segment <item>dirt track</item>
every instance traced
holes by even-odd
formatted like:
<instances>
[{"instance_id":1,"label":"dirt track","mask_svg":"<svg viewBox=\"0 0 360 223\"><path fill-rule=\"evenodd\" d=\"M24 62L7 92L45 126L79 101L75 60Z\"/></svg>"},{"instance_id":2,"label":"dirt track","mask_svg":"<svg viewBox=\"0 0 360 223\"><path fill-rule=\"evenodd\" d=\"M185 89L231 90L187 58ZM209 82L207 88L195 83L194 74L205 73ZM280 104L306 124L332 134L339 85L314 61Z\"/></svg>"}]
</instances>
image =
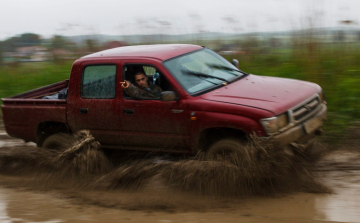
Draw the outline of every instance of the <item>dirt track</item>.
<instances>
[{"instance_id":1,"label":"dirt track","mask_svg":"<svg viewBox=\"0 0 360 223\"><path fill-rule=\"evenodd\" d=\"M176 176L183 176L181 171L186 170L188 164L193 167L199 164L195 162L183 161L170 162L161 158L150 159L126 163L111 174L106 174L107 177L89 181L89 176L79 175L70 178L53 174L38 168L40 158L31 163L27 157L33 157L34 153L25 151L37 151L34 144L30 143L24 144L21 140L11 139L1 130L0 135L0 147L2 159L0 181L0 222L7 222L291 222L360 222L360 149L356 130L351 132L355 135L343 143L344 147L330 153L317 163L315 167L304 171L311 171L314 182L308 179L304 182L316 183L309 187L304 186L295 187L291 182L288 187L275 190L263 190L260 194L247 191L240 194L203 194L198 191L181 190L177 185L178 179L168 181L161 175L148 174L155 169L147 169L145 175L143 170L149 167L156 168L167 163L171 163L165 170L169 168L180 171ZM197 176L202 179L210 180L205 175L209 172L200 172L201 168L195 167ZM118 187L113 182L124 185L124 179L132 183L127 186ZM187 178L192 176L186 171L187 182L193 182ZM136 180L128 178L133 177L136 172ZM127 175L128 171L134 171ZM4 165L5 156L7 161Z\"/></svg>"}]
</instances>

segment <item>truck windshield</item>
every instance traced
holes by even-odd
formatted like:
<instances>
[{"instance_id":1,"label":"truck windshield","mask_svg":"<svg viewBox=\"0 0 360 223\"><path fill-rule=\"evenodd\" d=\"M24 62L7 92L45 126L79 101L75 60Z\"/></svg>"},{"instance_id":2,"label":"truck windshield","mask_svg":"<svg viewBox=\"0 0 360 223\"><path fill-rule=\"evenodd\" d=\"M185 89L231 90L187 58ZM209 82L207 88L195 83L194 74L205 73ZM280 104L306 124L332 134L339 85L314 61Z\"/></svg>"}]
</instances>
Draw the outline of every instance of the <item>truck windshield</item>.
<instances>
[{"instance_id":1,"label":"truck windshield","mask_svg":"<svg viewBox=\"0 0 360 223\"><path fill-rule=\"evenodd\" d=\"M239 70L229 62L225 59L216 53L209 49L205 49L207 48L201 50L178 57L164 61L163 64L171 73L189 94L196 94L228 83L245 75L246 74Z\"/></svg>"}]
</instances>

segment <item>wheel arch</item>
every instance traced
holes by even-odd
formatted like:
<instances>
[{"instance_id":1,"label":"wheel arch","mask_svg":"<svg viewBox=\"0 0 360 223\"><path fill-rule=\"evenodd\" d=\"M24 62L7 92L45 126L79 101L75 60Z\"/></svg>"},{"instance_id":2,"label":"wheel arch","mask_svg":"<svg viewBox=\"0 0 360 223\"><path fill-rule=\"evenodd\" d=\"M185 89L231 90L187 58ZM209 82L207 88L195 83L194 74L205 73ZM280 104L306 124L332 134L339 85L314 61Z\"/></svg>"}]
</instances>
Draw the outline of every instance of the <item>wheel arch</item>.
<instances>
[{"instance_id":1,"label":"wheel arch","mask_svg":"<svg viewBox=\"0 0 360 223\"><path fill-rule=\"evenodd\" d=\"M245 139L247 134L243 131L239 129L226 127L216 127L212 128L208 128L203 130L200 134L198 141L198 149L202 151L207 151L211 145L218 141L218 140L226 138L230 138Z\"/></svg>"},{"instance_id":2,"label":"wheel arch","mask_svg":"<svg viewBox=\"0 0 360 223\"><path fill-rule=\"evenodd\" d=\"M65 123L53 121L46 121L38 124L36 131L36 143L38 147L41 147L45 139L51 135L58 133L72 133L72 131L69 126Z\"/></svg>"}]
</instances>

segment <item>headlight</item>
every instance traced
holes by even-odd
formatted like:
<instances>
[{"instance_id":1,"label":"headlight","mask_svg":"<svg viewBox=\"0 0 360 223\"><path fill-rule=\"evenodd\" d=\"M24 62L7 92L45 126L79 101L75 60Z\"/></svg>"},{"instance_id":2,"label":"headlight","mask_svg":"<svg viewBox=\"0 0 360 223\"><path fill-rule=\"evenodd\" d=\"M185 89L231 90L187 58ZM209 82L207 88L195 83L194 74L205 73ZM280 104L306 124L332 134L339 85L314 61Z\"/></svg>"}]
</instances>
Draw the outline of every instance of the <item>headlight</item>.
<instances>
[{"instance_id":1,"label":"headlight","mask_svg":"<svg viewBox=\"0 0 360 223\"><path fill-rule=\"evenodd\" d=\"M320 100L321 103L326 103L325 95L324 95L323 91L322 91L318 93Z\"/></svg>"},{"instance_id":2,"label":"headlight","mask_svg":"<svg viewBox=\"0 0 360 223\"><path fill-rule=\"evenodd\" d=\"M269 118L261 119L260 121L265 130L269 135L273 134L277 132L284 127L288 125L289 121L288 122L288 117L287 113L286 113L281 114L281 115Z\"/></svg>"}]
</instances>

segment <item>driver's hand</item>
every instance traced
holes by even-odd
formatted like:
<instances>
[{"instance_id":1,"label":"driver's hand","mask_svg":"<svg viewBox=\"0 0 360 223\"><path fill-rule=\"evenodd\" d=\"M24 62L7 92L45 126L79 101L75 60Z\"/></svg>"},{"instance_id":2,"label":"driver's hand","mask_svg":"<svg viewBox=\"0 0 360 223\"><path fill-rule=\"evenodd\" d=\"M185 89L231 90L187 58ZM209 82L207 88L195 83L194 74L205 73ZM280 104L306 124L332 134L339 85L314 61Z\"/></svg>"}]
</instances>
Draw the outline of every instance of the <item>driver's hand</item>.
<instances>
[{"instance_id":1,"label":"driver's hand","mask_svg":"<svg viewBox=\"0 0 360 223\"><path fill-rule=\"evenodd\" d=\"M121 87L125 89L129 87L129 85L130 85L128 81L124 80L124 82L120 82L121 86Z\"/></svg>"}]
</instances>

